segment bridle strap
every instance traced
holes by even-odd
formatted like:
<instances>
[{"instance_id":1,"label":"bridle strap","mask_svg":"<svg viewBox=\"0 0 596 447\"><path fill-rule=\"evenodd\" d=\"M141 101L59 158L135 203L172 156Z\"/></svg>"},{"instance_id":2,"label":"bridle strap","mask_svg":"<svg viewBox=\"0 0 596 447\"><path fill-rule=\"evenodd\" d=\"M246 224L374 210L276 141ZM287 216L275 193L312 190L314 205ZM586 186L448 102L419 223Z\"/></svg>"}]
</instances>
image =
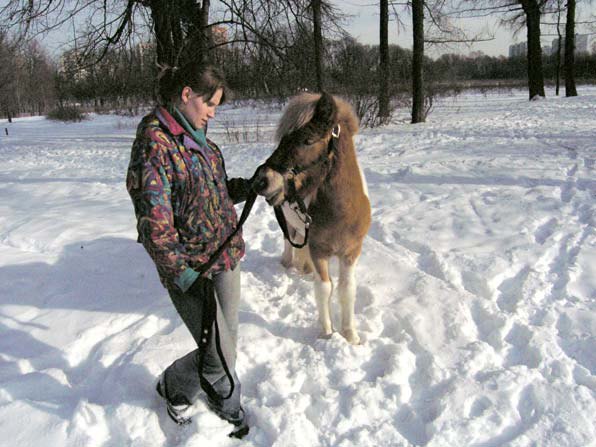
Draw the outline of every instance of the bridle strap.
<instances>
[{"instance_id":1,"label":"bridle strap","mask_svg":"<svg viewBox=\"0 0 596 447\"><path fill-rule=\"evenodd\" d=\"M308 242L308 238L309 232L310 222L305 222L304 242L300 243L297 243L293 241L290 235L285 216L280 206L276 206L274 209L275 216L277 221L284 236L284 239L288 241L294 248L300 249L306 246ZM310 220L310 216L307 214L304 215Z\"/></svg>"}]
</instances>

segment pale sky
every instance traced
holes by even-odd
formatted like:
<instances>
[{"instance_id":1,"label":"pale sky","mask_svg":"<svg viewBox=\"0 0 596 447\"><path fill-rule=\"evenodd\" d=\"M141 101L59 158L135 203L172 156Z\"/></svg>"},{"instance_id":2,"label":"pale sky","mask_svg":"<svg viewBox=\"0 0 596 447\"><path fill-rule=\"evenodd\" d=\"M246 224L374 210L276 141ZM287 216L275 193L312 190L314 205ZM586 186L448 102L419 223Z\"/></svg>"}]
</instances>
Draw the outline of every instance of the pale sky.
<instances>
[{"instance_id":1,"label":"pale sky","mask_svg":"<svg viewBox=\"0 0 596 447\"><path fill-rule=\"evenodd\" d=\"M456 53L467 54L473 51L481 51L490 56L509 56L509 45L527 41L525 29L514 36L513 30L507 27L498 25L499 16L491 17L470 19L461 22L461 27L468 31L469 36L486 30L494 35L494 39L489 41L474 43L469 47L462 44L458 46L431 48L425 49L426 54L431 57L436 57L444 53ZM336 0L332 2L343 12L354 16L348 21L347 28L351 35L361 42L367 44L379 44L379 8L377 0ZM389 41L405 48L412 48L411 25L411 15L402 8L397 10L403 14L401 20L405 26L398 27L397 21L390 17L389 30ZM543 25L541 30L543 46L551 44L555 37L547 34L554 32L554 27L550 29ZM583 16L596 15L596 1L592 5L584 6L584 12L578 8L577 17ZM580 33L585 31L577 29Z\"/></svg>"},{"instance_id":2,"label":"pale sky","mask_svg":"<svg viewBox=\"0 0 596 447\"><path fill-rule=\"evenodd\" d=\"M468 20L464 23L465 28L479 32L484 28L494 34L494 40L476 43L469 47L462 44L458 46L445 47L427 50L430 56L451 52L467 54L473 51L481 51L490 56L508 55L509 45L525 40L525 35L521 34L514 39L512 31L506 28L497 26L495 18L477 18ZM347 28L351 35L361 42L367 44L379 44L379 9L378 2L367 0L348 0L333 2L340 7L343 12L354 16L348 21ZM404 11L401 20L405 26L399 25L394 18L390 18L389 29L389 42L407 48L412 48L411 25L411 15Z\"/></svg>"}]
</instances>

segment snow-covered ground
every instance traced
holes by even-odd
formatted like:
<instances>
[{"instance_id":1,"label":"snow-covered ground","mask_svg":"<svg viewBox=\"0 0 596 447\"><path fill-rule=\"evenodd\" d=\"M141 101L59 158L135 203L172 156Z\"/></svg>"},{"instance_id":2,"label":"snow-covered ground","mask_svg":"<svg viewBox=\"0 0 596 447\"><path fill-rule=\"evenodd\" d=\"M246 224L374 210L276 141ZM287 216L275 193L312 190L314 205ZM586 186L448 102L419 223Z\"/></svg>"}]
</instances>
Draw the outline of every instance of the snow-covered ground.
<instances>
[{"instance_id":1,"label":"snow-covered ground","mask_svg":"<svg viewBox=\"0 0 596 447\"><path fill-rule=\"evenodd\" d=\"M155 378L173 360L193 348L193 343L158 280L154 266L136 239L134 215L124 180L136 119L100 115L78 124L61 124L34 117L0 125L0 446L299 446L593 446L596 432L596 87L583 87L578 98L554 98L528 103L525 90L486 95L470 93L441 101L425 125L398 124L362 132L357 138L358 155L367 177L374 218L357 271L357 322L363 344L351 347L339 336L319 340L312 280L284 270L279 263L283 242L271 211L260 198L246 226L247 253L244 262L238 365L251 432L243 442L226 438L230 427L198 403L192 425L181 429L171 422L154 390ZM231 176L249 176L274 148L270 136L279 112L273 109L225 106L209 132L222 145ZM254 138L258 128L260 142L234 142Z\"/></svg>"}]
</instances>

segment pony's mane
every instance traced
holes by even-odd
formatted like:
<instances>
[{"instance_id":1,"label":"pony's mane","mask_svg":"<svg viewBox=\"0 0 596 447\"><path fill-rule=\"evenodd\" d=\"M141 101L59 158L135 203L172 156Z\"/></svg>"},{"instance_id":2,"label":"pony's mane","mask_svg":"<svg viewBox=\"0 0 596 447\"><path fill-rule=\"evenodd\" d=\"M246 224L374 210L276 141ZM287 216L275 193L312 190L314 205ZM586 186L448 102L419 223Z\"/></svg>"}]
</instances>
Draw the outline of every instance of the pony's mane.
<instances>
[{"instance_id":1,"label":"pony's mane","mask_svg":"<svg viewBox=\"0 0 596 447\"><path fill-rule=\"evenodd\" d=\"M288 134L304 126L313 118L317 101L321 98L321 94L308 93L306 92L297 95L291 98L283 113L276 131L276 139L279 142L283 136ZM338 120L343 130L347 130L351 135L355 135L358 131L359 125L359 121L352 106L340 97L334 96L333 97L338 108Z\"/></svg>"}]
</instances>

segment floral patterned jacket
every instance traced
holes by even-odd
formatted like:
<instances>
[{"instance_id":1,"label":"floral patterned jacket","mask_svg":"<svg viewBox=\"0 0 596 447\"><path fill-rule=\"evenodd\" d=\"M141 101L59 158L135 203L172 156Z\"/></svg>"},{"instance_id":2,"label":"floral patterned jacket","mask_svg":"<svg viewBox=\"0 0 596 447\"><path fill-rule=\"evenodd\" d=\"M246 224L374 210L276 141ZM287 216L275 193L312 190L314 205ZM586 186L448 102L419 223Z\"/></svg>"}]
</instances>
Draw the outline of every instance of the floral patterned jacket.
<instances>
[{"instance_id":1,"label":"floral patterned jacket","mask_svg":"<svg viewBox=\"0 0 596 447\"><path fill-rule=\"evenodd\" d=\"M137 130L127 174L127 188L135 209L139 239L156 265L161 280L166 288L178 287L185 293L199 275L198 271L236 227L237 217L234 207L234 198L237 202L245 200L247 181L243 179L228 179L222 154L217 146L208 139L206 147L200 147L164 107L160 107L143 118ZM244 242L240 231L212 267L204 274L208 276L216 272L235 268L244 253Z\"/></svg>"}]
</instances>

